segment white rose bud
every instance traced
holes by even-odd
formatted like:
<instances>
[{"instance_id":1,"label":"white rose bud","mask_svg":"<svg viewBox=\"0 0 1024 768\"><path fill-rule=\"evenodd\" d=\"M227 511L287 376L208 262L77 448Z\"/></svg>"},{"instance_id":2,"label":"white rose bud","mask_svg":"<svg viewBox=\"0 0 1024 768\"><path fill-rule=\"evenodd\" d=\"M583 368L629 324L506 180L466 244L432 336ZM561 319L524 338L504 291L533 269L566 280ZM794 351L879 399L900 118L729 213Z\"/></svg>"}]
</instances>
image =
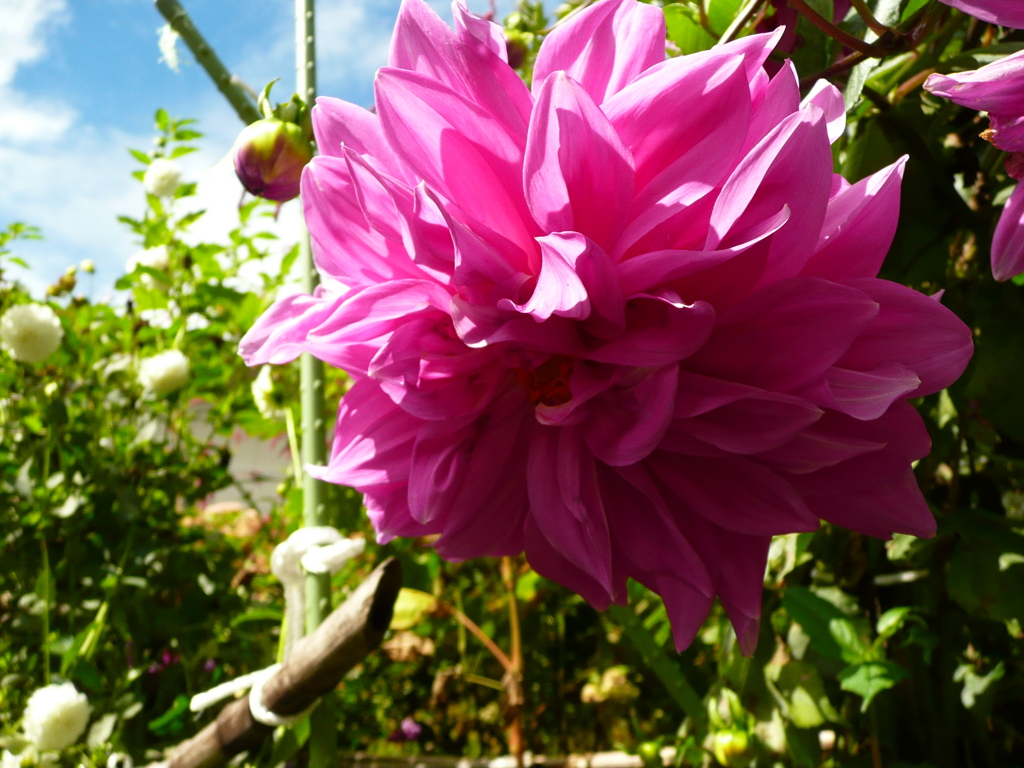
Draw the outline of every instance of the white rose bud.
<instances>
[{"instance_id":1,"label":"white rose bud","mask_svg":"<svg viewBox=\"0 0 1024 768\"><path fill-rule=\"evenodd\" d=\"M146 391L161 396L167 395L183 387L188 381L190 366L187 358L180 350L172 349L140 361L138 380Z\"/></svg>"},{"instance_id":2,"label":"white rose bud","mask_svg":"<svg viewBox=\"0 0 1024 768\"><path fill-rule=\"evenodd\" d=\"M78 691L72 683L46 686L35 691L29 699L23 717L23 727L26 737L39 751L60 750L70 746L78 740L85 730L91 710L86 696Z\"/></svg>"},{"instance_id":3,"label":"white rose bud","mask_svg":"<svg viewBox=\"0 0 1024 768\"><path fill-rule=\"evenodd\" d=\"M150 164L144 174L143 183L146 191L158 197L171 197L177 189L181 178L181 170L179 165L172 160L164 158L156 158Z\"/></svg>"},{"instance_id":4,"label":"white rose bud","mask_svg":"<svg viewBox=\"0 0 1024 768\"><path fill-rule=\"evenodd\" d=\"M64 336L64 331L57 316L49 306L35 303L16 305L0 316L0 345L16 360L32 363L42 362L58 349Z\"/></svg>"}]
</instances>

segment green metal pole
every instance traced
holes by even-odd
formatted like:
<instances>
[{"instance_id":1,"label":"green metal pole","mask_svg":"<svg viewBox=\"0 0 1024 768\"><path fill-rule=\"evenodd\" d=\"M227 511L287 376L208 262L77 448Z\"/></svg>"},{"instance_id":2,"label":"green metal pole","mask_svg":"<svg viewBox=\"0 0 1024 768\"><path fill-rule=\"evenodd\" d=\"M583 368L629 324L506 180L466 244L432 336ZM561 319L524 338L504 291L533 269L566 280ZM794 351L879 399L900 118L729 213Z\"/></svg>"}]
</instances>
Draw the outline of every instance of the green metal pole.
<instances>
[{"instance_id":1,"label":"green metal pole","mask_svg":"<svg viewBox=\"0 0 1024 768\"><path fill-rule=\"evenodd\" d=\"M307 353L300 359L300 382L302 406L302 464L324 465L327 459L323 364ZM312 107L316 94L315 14L314 0L296 0L296 91L305 102ZM327 768L334 760L337 750L337 732L334 714L328 699L311 714L311 729L309 743L309 768ZM306 599L306 632L311 633L331 613L330 574L307 574L305 587ZM326 485L305 473L303 477L303 522L305 526L320 526L329 524ZM308 231L301 234L299 261L303 290L312 294L320 280L313 264Z\"/></svg>"}]
</instances>

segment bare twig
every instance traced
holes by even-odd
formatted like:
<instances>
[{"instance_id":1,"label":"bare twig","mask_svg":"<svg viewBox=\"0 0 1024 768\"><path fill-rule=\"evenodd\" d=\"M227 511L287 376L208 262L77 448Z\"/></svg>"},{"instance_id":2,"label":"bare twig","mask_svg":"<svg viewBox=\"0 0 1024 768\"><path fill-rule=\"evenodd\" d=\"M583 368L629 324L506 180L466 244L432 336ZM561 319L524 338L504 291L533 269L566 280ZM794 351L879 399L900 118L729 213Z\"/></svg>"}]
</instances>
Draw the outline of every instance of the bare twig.
<instances>
[{"instance_id":1,"label":"bare twig","mask_svg":"<svg viewBox=\"0 0 1024 768\"><path fill-rule=\"evenodd\" d=\"M513 663L500 647L471 619L465 614L453 606L439 601L438 605L441 611L449 613L484 645L498 661L507 672L513 669Z\"/></svg>"},{"instance_id":2,"label":"bare twig","mask_svg":"<svg viewBox=\"0 0 1024 768\"><path fill-rule=\"evenodd\" d=\"M866 42L844 31L819 14L803 0L789 0L790 4L812 24L830 37L841 43L845 46L874 58L881 58L892 52L891 46L877 45Z\"/></svg>"},{"instance_id":3,"label":"bare twig","mask_svg":"<svg viewBox=\"0 0 1024 768\"><path fill-rule=\"evenodd\" d=\"M155 0L156 8L184 41L199 63L204 69L244 123L249 124L261 118L255 104L246 93L247 88L239 85L240 81L227 70L214 51L199 32L178 0Z\"/></svg>"},{"instance_id":4,"label":"bare twig","mask_svg":"<svg viewBox=\"0 0 1024 768\"><path fill-rule=\"evenodd\" d=\"M732 40L736 33L746 25L766 0L747 0L747 1L719 39L716 45L722 45Z\"/></svg>"},{"instance_id":5,"label":"bare twig","mask_svg":"<svg viewBox=\"0 0 1024 768\"><path fill-rule=\"evenodd\" d=\"M273 713L284 716L300 713L338 684L346 673L379 645L391 622L394 604L401 586L401 568L398 560L390 559L383 563L312 633L299 641L280 669L263 686L263 705ZM164 768L219 768L237 753L258 748L273 729L255 720L249 708L248 698L240 698L224 707L216 719L194 737L178 745L171 754Z\"/></svg>"},{"instance_id":6,"label":"bare twig","mask_svg":"<svg viewBox=\"0 0 1024 768\"><path fill-rule=\"evenodd\" d=\"M869 28L880 36L890 33L895 33L895 31L878 20L874 15L864 0L851 0L851 4Z\"/></svg>"}]
</instances>

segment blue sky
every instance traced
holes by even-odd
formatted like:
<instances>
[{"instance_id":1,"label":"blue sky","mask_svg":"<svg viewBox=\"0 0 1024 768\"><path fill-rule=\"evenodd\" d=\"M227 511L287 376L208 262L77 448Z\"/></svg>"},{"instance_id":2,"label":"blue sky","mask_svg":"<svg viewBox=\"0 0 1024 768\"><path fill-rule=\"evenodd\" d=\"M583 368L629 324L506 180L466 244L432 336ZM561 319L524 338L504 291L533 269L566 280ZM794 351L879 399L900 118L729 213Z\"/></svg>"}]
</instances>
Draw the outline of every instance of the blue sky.
<instances>
[{"instance_id":1,"label":"blue sky","mask_svg":"<svg viewBox=\"0 0 1024 768\"><path fill-rule=\"evenodd\" d=\"M0 227L16 220L42 227L45 241L21 244L17 250L33 267L21 279L38 291L69 266L89 257L98 265L97 287L109 286L138 246L115 216L141 213L144 203L140 185L129 176L138 166L126 148L149 148L153 136L152 115L159 106L174 115L198 118L206 135L202 152L183 159L187 178L200 181L200 199L192 204L210 209L203 233L211 238L226 227L240 190L222 161L242 124L180 42L180 73L159 62L157 30L164 22L149 0L0 0L0 145ZM183 4L228 67L258 91L269 79L282 78L273 95L282 100L294 89L293 0L183 0ZM319 92L370 105L373 73L384 61L399 0L318 0L317 9ZM450 20L446 0L430 0L431 4ZM485 12L488 0L468 0L471 10ZM512 0L504 0L498 8L507 13Z\"/></svg>"}]
</instances>

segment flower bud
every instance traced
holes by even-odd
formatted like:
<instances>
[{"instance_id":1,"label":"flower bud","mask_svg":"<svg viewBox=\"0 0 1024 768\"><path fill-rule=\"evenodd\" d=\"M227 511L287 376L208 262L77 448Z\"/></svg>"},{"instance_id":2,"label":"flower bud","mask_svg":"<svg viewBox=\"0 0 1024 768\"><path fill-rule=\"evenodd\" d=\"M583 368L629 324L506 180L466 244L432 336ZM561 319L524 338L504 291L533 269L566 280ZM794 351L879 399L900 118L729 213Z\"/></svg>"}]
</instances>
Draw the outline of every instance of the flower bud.
<instances>
[{"instance_id":1,"label":"flower bud","mask_svg":"<svg viewBox=\"0 0 1024 768\"><path fill-rule=\"evenodd\" d=\"M94 262L90 259L86 259L81 262L80 267L82 271L88 274L91 274L95 272L95 267Z\"/></svg>"},{"instance_id":2,"label":"flower bud","mask_svg":"<svg viewBox=\"0 0 1024 768\"><path fill-rule=\"evenodd\" d=\"M272 117L256 121L245 128L239 135L232 150L236 173L244 188L252 194L279 202L291 200L299 194L299 185L302 169L313 158L313 148L304 131L299 125Z\"/></svg>"}]
</instances>

